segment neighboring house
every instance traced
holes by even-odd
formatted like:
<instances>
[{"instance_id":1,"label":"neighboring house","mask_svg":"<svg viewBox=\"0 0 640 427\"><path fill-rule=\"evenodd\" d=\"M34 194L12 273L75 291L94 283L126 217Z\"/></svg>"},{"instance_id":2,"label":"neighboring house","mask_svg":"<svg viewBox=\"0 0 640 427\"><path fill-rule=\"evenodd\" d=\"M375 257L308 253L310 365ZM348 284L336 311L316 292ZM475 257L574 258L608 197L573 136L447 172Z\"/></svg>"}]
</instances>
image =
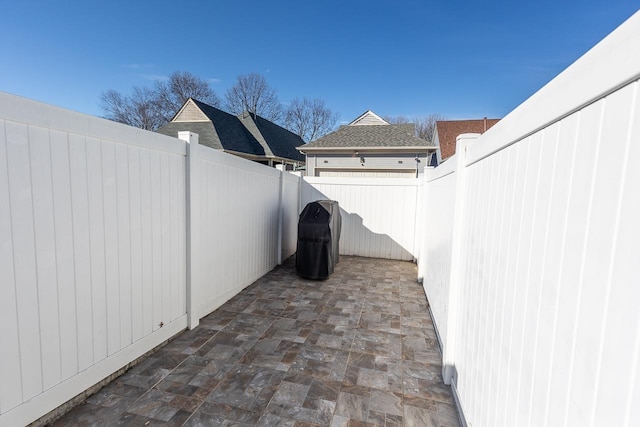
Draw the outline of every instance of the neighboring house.
<instances>
[{"instance_id":1,"label":"neighboring house","mask_svg":"<svg viewBox=\"0 0 640 427\"><path fill-rule=\"evenodd\" d=\"M439 147L438 156L438 163L454 155L456 147L456 137L465 133L476 133L481 134L485 132L501 119L485 119L463 120L456 120L436 121L434 131L433 144Z\"/></svg>"},{"instance_id":2,"label":"neighboring house","mask_svg":"<svg viewBox=\"0 0 640 427\"><path fill-rule=\"evenodd\" d=\"M422 174L425 166L437 147L423 139L415 137L415 124L390 124L369 110L350 123L325 136L298 148L302 152L306 154L306 175L311 176L392 177L406 178L416 177Z\"/></svg>"},{"instance_id":3,"label":"neighboring house","mask_svg":"<svg viewBox=\"0 0 640 427\"><path fill-rule=\"evenodd\" d=\"M305 143L299 136L261 117L246 112L238 116L233 115L194 99L189 98L168 124L156 131L162 134L177 137L179 131L190 131L198 134L200 144L270 166L284 164L287 170L295 170L304 165L304 156L295 148Z\"/></svg>"}]
</instances>

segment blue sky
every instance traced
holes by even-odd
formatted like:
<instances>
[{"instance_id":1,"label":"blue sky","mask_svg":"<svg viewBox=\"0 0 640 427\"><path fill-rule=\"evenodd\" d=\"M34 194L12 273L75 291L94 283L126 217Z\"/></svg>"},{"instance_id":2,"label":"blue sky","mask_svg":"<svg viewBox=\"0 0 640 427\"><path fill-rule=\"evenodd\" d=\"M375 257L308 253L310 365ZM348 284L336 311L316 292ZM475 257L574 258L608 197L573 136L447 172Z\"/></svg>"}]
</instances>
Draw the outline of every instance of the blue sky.
<instances>
[{"instance_id":1,"label":"blue sky","mask_svg":"<svg viewBox=\"0 0 640 427\"><path fill-rule=\"evenodd\" d=\"M99 96L107 88L127 92L133 86L151 85L174 71L188 71L209 81L220 98L238 75L256 72L263 74L285 104L296 97L322 98L347 123L369 108L381 115L420 116L436 112L453 119L491 117L503 117L632 15L639 7L637 1L511 1L463 2L454 0L416 1L280 1L110 0L0 1L0 90L86 113L100 115Z\"/></svg>"}]
</instances>

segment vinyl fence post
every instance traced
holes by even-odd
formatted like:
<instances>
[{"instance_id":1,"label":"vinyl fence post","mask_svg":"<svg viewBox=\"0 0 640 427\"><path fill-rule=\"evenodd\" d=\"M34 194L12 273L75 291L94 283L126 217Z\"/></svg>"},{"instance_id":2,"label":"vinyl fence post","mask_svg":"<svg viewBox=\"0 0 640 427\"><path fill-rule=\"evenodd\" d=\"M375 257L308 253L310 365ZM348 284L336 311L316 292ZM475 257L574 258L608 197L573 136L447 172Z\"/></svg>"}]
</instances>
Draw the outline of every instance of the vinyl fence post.
<instances>
[{"instance_id":1,"label":"vinyl fence post","mask_svg":"<svg viewBox=\"0 0 640 427\"><path fill-rule=\"evenodd\" d=\"M426 174L424 174L416 179L416 184L415 188L416 192L416 198L415 213L413 221L414 229L414 239L412 253L413 251L413 260L418 266L418 270L420 274L419 262L420 256L421 255L424 237L424 227L422 219L424 218L425 208L424 199L425 201L424 192L424 184L426 181ZM418 274L418 281L422 283L422 277Z\"/></svg>"},{"instance_id":2,"label":"vinyl fence post","mask_svg":"<svg viewBox=\"0 0 640 427\"><path fill-rule=\"evenodd\" d=\"M451 264L449 285L446 340L443 350L443 362L442 375L445 384L450 384L456 380L455 364L456 360L456 338L458 331L458 310L459 304L464 252L464 244L463 240L466 191L466 164L467 146L479 137L479 134L462 134L456 138L456 187L452 237Z\"/></svg>"},{"instance_id":3,"label":"vinyl fence post","mask_svg":"<svg viewBox=\"0 0 640 427\"><path fill-rule=\"evenodd\" d=\"M418 271L417 278L418 282L424 284L424 280L426 259L426 243L427 228L429 225L427 221L427 205L429 186L427 170L419 180L420 186L416 189L419 193L419 202L416 211L416 227L420 227L416 231L418 235L418 240L416 246L420 251L416 254Z\"/></svg>"},{"instance_id":4,"label":"vinyl fence post","mask_svg":"<svg viewBox=\"0 0 640 427\"><path fill-rule=\"evenodd\" d=\"M281 169L279 177L279 185L278 224L277 249L277 264L282 266L283 256L282 254L283 250L282 248L283 246L282 242L283 238L283 214L284 206L283 208L284 194L284 174L285 172Z\"/></svg>"},{"instance_id":5,"label":"vinyl fence post","mask_svg":"<svg viewBox=\"0 0 640 427\"><path fill-rule=\"evenodd\" d=\"M199 252L197 249L198 237L200 233L199 212L200 212L199 199L200 181L198 163L199 135L189 131L182 131L178 133L178 138L186 142L186 165L185 169L186 177L185 184L186 182L186 307L188 328L192 329L199 325L199 317L197 305L198 299L198 287L200 283L198 275L199 267Z\"/></svg>"}]
</instances>

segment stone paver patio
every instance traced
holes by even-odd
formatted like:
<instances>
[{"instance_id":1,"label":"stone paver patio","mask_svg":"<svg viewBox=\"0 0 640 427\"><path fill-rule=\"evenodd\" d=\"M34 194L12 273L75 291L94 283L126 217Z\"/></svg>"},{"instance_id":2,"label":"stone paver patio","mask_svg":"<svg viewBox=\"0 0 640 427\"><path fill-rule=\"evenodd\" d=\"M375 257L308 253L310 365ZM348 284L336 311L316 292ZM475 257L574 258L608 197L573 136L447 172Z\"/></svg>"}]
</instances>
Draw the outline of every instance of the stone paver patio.
<instances>
[{"instance_id":1,"label":"stone paver patio","mask_svg":"<svg viewBox=\"0 0 640 427\"><path fill-rule=\"evenodd\" d=\"M407 262L342 256L332 277L324 281L309 281L296 277L293 258L260 279L206 318L193 330L184 332L57 421L54 426L124 425L147 426L317 426L459 426L451 390L442 381L439 349L422 287L417 283L415 265Z\"/></svg>"}]
</instances>

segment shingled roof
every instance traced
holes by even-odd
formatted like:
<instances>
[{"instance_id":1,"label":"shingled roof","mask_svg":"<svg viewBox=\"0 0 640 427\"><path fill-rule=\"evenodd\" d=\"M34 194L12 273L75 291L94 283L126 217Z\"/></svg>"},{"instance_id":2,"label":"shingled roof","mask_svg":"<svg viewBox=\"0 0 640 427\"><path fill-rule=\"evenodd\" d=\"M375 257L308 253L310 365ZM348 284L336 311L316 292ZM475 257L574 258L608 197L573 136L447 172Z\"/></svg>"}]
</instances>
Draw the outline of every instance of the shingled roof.
<instances>
[{"instance_id":1,"label":"shingled roof","mask_svg":"<svg viewBox=\"0 0 640 427\"><path fill-rule=\"evenodd\" d=\"M169 136L177 137L179 131L191 131L198 134L200 144L217 149L254 156L268 158L278 157L298 162L304 162L304 156L296 150L297 146L303 145L304 141L298 136L287 130L261 117L246 113L236 116L194 99L189 98L170 122L156 131Z\"/></svg>"},{"instance_id":2,"label":"shingled roof","mask_svg":"<svg viewBox=\"0 0 640 427\"><path fill-rule=\"evenodd\" d=\"M337 130L313 142L307 144L299 149L304 151L310 148L373 148L396 147L428 147L433 146L427 141L415 136L415 124L382 124L380 125L354 125L342 126Z\"/></svg>"},{"instance_id":3,"label":"shingled roof","mask_svg":"<svg viewBox=\"0 0 640 427\"><path fill-rule=\"evenodd\" d=\"M455 154L456 143L456 139L460 134L469 133L484 133L501 119L485 119L463 120L456 120L436 121L436 125L434 133L434 140L437 140L440 147L441 155L443 160Z\"/></svg>"},{"instance_id":4,"label":"shingled roof","mask_svg":"<svg viewBox=\"0 0 640 427\"><path fill-rule=\"evenodd\" d=\"M251 131L257 138L259 142L264 142L267 155L270 153L275 156L300 161L304 161L304 156L295 148L303 145L304 141L297 135L282 127L268 120L256 115L246 113L241 116L241 120L245 127ZM256 129L259 136L255 134L254 128Z\"/></svg>"}]
</instances>

